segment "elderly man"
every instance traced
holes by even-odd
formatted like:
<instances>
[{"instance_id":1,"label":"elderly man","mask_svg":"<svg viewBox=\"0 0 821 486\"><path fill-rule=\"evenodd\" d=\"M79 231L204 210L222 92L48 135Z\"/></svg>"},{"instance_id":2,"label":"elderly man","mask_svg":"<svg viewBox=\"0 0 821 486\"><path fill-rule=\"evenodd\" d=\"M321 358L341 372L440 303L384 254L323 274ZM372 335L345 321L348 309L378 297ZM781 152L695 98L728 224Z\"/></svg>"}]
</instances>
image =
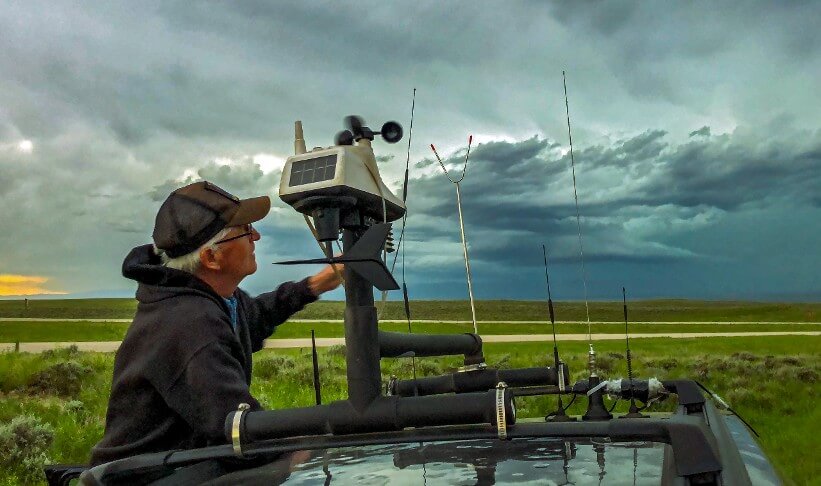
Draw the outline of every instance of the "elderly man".
<instances>
[{"instance_id":1,"label":"elderly man","mask_svg":"<svg viewBox=\"0 0 821 486\"><path fill-rule=\"evenodd\" d=\"M252 353L261 349L266 338L293 314L322 294L339 286L339 274L329 267L299 282L282 283L275 291L252 297L237 287L243 278L257 271L254 248L261 235L251 225L269 213L270 201L267 196L241 200L209 182L197 182L174 191L165 201L157 214L153 236L154 244L135 247L123 262L123 275L138 282L136 315L116 356L104 436L92 451L91 464L95 465L141 453L200 447L224 442L223 427L226 415L241 403L248 403L253 411L262 408L249 391L252 367Z\"/></svg>"}]
</instances>

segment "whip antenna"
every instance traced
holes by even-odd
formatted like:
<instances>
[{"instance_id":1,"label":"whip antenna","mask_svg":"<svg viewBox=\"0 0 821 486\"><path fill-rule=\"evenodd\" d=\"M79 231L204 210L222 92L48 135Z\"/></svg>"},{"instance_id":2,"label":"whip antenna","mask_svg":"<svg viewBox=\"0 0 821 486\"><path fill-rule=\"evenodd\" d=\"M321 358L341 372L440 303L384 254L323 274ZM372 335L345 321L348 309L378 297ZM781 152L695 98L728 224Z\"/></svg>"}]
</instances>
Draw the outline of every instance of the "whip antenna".
<instances>
[{"instance_id":1,"label":"whip antenna","mask_svg":"<svg viewBox=\"0 0 821 486\"><path fill-rule=\"evenodd\" d=\"M465 176L470 150L472 143L472 134L469 137L467 150L464 161L462 173L459 179L453 180L433 144L430 146L448 180L456 186L458 211L460 228L465 263L473 326L475 334L478 334L478 329L475 310L474 299L472 287L472 278L463 220L460 184Z\"/></svg>"},{"instance_id":2,"label":"whip antenna","mask_svg":"<svg viewBox=\"0 0 821 486\"><path fill-rule=\"evenodd\" d=\"M402 256L402 288L403 292L404 308L408 326L408 334L412 333L411 322L411 316L409 302L409 298L405 278L405 246L401 246L406 226L408 216L407 205L406 206L406 211L403 217L403 226L400 234L399 245ZM409 136L407 152L405 176L403 186L403 202L406 202L409 176L409 162L412 137L413 123L415 108L415 100L416 88L413 89L411 117L409 131ZM417 378L417 373L414 354L411 358L414 382ZM398 251L392 266L392 270L398 256Z\"/></svg>"},{"instance_id":3,"label":"whip antenna","mask_svg":"<svg viewBox=\"0 0 821 486\"><path fill-rule=\"evenodd\" d=\"M322 405L320 378L318 362L318 358L315 337L315 332L313 328L311 331L312 357L313 373L313 381L315 392L315 397L316 405Z\"/></svg>"},{"instance_id":4,"label":"whip antenna","mask_svg":"<svg viewBox=\"0 0 821 486\"><path fill-rule=\"evenodd\" d=\"M591 322L590 322L586 275L580 220L579 208L576 184L575 166L574 159L570 121L565 71L562 71L566 109L566 115L570 148L572 175L574 194L576 214L582 274L584 290L584 296L586 315L588 326L589 358L589 363L591 376L596 376L595 363L595 352L593 348L592 341Z\"/></svg>"},{"instance_id":5,"label":"whip antenna","mask_svg":"<svg viewBox=\"0 0 821 486\"><path fill-rule=\"evenodd\" d=\"M411 333L411 318L408 293L405 278L405 247L401 245L405 230L408 215L407 208L403 218L403 226L400 235L399 244L402 255L402 284L405 313L408 325L408 332ZM409 176L409 162L412 137L413 123L415 108L415 100L416 88L413 89L412 105L407 153L405 176L403 186L403 202L406 202ZM413 358L414 370L414 379L416 375L415 362L415 357ZM392 266L392 270L398 256L398 251Z\"/></svg>"},{"instance_id":6,"label":"whip antenna","mask_svg":"<svg viewBox=\"0 0 821 486\"><path fill-rule=\"evenodd\" d=\"M563 404L561 395L565 390L564 367L564 363L560 361L558 352L555 325L554 311L551 293L549 283L548 265L545 244L542 245L543 250L544 264L547 289L548 299L548 307L549 315L552 327L554 348L553 346L554 365L557 372L560 392L558 395L558 406L556 411L549 415L544 419L555 422L559 422L576 421L567 415Z\"/></svg>"},{"instance_id":7,"label":"whip antenna","mask_svg":"<svg viewBox=\"0 0 821 486\"><path fill-rule=\"evenodd\" d=\"M630 405L629 412L621 418L646 418L646 415L641 414L635 403L633 375L632 370L632 359L629 344L628 317L626 299L626 291L623 286L623 308L625 327L626 351L626 355L628 374L630 393Z\"/></svg>"}]
</instances>

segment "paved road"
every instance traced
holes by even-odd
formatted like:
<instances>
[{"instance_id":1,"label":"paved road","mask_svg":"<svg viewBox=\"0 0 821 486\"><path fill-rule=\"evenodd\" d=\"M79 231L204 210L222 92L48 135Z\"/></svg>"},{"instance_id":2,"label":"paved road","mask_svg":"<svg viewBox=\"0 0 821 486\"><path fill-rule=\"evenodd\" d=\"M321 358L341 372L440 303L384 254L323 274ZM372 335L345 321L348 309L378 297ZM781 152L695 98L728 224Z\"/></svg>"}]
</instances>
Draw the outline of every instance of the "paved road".
<instances>
[{"instance_id":1,"label":"paved road","mask_svg":"<svg viewBox=\"0 0 821 486\"><path fill-rule=\"evenodd\" d=\"M821 325L821 322L796 322L774 321L649 321L631 321L630 324L755 324L770 325L787 324L810 325ZM0 322L6 321L51 322L107 322L130 323L133 319L79 319L57 318L16 318L0 317ZM510 321L494 320L477 321L477 325L486 324L540 324L549 325L550 321L528 320L514 320ZM290 319L288 323L345 323L340 319ZM432 320L416 319L411 322L414 323L472 324L471 320ZM379 323L407 323L406 319L380 319ZM591 324L606 324L623 325L624 321L591 321ZM557 324L586 324L588 321L556 321Z\"/></svg>"},{"instance_id":2,"label":"paved road","mask_svg":"<svg viewBox=\"0 0 821 486\"><path fill-rule=\"evenodd\" d=\"M747 332L697 333L635 333L630 335L631 339L642 338L671 338L675 339L690 338L723 337L776 336L821 336L821 332L811 331L779 332ZM80 351L114 352L120 345L120 341L108 341L104 342L52 342L20 343L19 352L42 352L48 350L67 347L76 345ZM534 335L487 335L481 337L484 343L537 342L552 341L552 334L538 334ZM265 342L265 348L304 348L312 346L310 339L270 339ZM316 338L317 347L326 347L345 344L344 338ZM560 341L587 341L588 334L558 334L556 338ZM608 340L622 340L624 335L614 334L593 334L591 338L595 341ZM13 351L16 343L0 343L0 351Z\"/></svg>"}]
</instances>

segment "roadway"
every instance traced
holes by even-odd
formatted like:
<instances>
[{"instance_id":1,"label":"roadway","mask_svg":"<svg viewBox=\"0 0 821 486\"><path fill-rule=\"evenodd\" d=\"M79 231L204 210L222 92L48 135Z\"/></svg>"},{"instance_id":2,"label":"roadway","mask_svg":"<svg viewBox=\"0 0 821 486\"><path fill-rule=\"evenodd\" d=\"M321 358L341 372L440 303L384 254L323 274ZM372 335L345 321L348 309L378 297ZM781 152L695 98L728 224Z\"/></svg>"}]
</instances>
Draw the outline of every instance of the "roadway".
<instances>
[{"instance_id":1,"label":"roadway","mask_svg":"<svg viewBox=\"0 0 821 486\"><path fill-rule=\"evenodd\" d=\"M691 332L679 333L631 333L629 338L634 339L668 338L679 339L720 337L781 336L821 336L821 331L775 331L773 332L732 332L698 333ZM19 343L19 351L37 353L50 350L75 346L81 351L104 352L115 352L121 343L120 341L94 341L92 342L35 342ZM485 343L545 342L553 339L553 334L530 334L528 335L484 335L481 340ZM304 348L312 346L310 338L284 339L270 339L265 342L265 348L271 349ZM327 347L345 344L345 338L338 338L316 338L317 347ZM588 334L556 334L557 341L588 341ZM607 334L597 333L592 335L593 341L614 340L624 340L624 334ZM0 351L15 351L16 343L0 343Z\"/></svg>"}]
</instances>

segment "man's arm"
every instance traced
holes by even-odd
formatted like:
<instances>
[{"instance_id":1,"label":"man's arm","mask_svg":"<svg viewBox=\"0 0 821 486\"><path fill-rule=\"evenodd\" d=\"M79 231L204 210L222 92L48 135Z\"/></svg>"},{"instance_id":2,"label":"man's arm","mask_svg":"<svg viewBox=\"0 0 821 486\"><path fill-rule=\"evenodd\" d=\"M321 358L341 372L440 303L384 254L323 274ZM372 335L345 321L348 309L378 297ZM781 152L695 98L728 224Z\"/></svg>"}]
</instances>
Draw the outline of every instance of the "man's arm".
<instances>
[{"instance_id":1,"label":"man's arm","mask_svg":"<svg viewBox=\"0 0 821 486\"><path fill-rule=\"evenodd\" d=\"M242 291L238 292L244 299L243 305L246 306L246 317L251 337L252 351L262 350L263 343L275 330L277 326L285 322L288 318L308 304L317 300L318 296L327 291L337 288L341 282L340 277L344 267L336 264L337 272L330 266L325 267L322 271L298 282L286 282L280 285L275 291L261 294L255 298L251 298Z\"/></svg>"},{"instance_id":2,"label":"man's arm","mask_svg":"<svg viewBox=\"0 0 821 486\"><path fill-rule=\"evenodd\" d=\"M308 278L308 284L312 292L317 296L328 291L336 289L340 285L342 284L342 275L344 271L344 265L340 264L336 264L334 265L329 265L318 273Z\"/></svg>"}]
</instances>

